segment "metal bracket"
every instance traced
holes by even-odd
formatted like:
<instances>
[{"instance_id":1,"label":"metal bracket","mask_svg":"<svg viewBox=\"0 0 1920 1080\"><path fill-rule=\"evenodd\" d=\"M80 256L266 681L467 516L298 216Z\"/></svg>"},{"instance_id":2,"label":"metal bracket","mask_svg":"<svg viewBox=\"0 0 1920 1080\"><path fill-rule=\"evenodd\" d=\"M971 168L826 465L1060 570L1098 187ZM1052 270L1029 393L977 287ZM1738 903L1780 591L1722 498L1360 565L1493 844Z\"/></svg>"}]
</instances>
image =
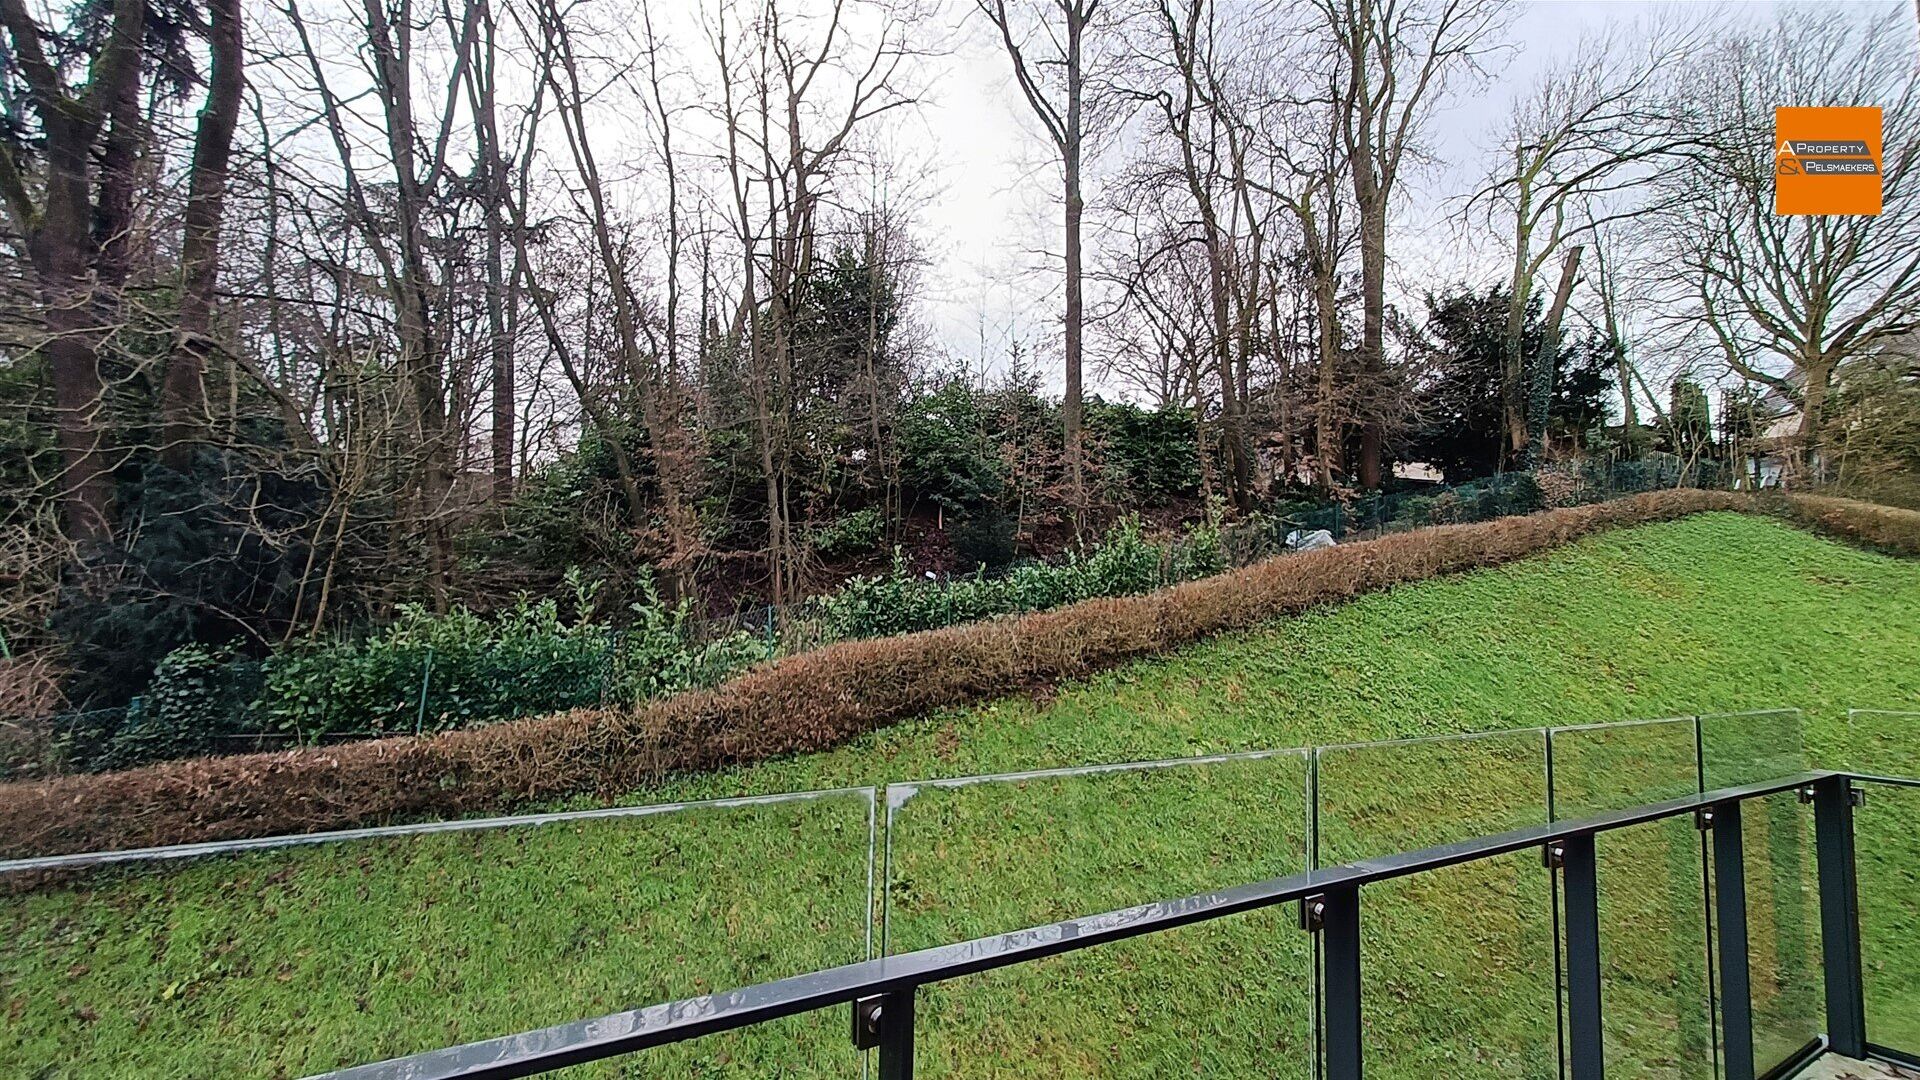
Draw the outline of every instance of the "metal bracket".
<instances>
[{"instance_id":1,"label":"metal bracket","mask_svg":"<svg viewBox=\"0 0 1920 1080\"><path fill-rule=\"evenodd\" d=\"M884 998L879 995L858 999L852 1003L851 1037L855 1049L863 1050L876 1048L880 1045Z\"/></svg>"},{"instance_id":2,"label":"metal bracket","mask_svg":"<svg viewBox=\"0 0 1920 1080\"><path fill-rule=\"evenodd\" d=\"M1867 793L1865 789L1857 786L1853 786L1848 789L1850 804L1854 807L1864 807L1867 803ZM1797 789L1798 801L1804 805L1811 805L1815 800L1815 787L1808 786Z\"/></svg>"},{"instance_id":3,"label":"metal bracket","mask_svg":"<svg viewBox=\"0 0 1920 1080\"><path fill-rule=\"evenodd\" d=\"M1299 903L1299 927L1307 933L1317 933L1324 928L1324 917L1327 905L1325 895L1317 894L1312 896L1302 898Z\"/></svg>"},{"instance_id":4,"label":"metal bracket","mask_svg":"<svg viewBox=\"0 0 1920 1080\"><path fill-rule=\"evenodd\" d=\"M1541 853L1542 865L1551 870L1564 868L1565 854L1565 844L1560 842L1554 842L1543 846Z\"/></svg>"},{"instance_id":5,"label":"metal bracket","mask_svg":"<svg viewBox=\"0 0 1920 1080\"><path fill-rule=\"evenodd\" d=\"M1714 823L1714 808L1710 807L1699 808L1694 813L1695 826L1698 831L1705 832L1712 830Z\"/></svg>"}]
</instances>

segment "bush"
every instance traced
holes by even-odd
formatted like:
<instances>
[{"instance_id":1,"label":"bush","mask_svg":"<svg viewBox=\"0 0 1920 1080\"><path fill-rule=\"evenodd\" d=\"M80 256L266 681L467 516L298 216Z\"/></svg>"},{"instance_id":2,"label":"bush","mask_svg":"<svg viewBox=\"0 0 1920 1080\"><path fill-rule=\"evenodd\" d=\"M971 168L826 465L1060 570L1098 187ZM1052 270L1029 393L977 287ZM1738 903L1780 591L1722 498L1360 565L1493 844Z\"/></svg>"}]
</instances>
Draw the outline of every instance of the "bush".
<instances>
[{"instance_id":1,"label":"bush","mask_svg":"<svg viewBox=\"0 0 1920 1080\"><path fill-rule=\"evenodd\" d=\"M399 818L489 811L582 793L628 791L672 773L823 750L893 721L1016 691L1039 682L1072 678L1197 640L1412 581L1511 562L1613 527L1671 519L1702 511L1751 508L1747 498L1724 492L1671 491L1457 528L1411 532L1270 561L1144 597L1095 600L1052 612L882 640L843 643L758 667L714 690L685 694L636 709L585 711L422 738L395 738L335 747L182 762L96 777L73 777L0 786L0 850L9 855L190 842L341 827Z\"/></svg>"},{"instance_id":2,"label":"bush","mask_svg":"<svg viewBox=\"0 0 1920 1080\"><path fill-rule=\"evenodd\" d=\"M953 512L996 502L1004 492L1005 476L998 448L988 434L987 406L980 393L958 378L949 380L928 393L915 396L903 406L898 420L902 479L911 493Z\"/></svg>"},{"instance_id":3,"label":"bush","mask_svg":"<svg viewBox=\"0 0 1920 1080\"><path fill-rule=\"evenodd\" d=\"M554 600L533 604L524 600L489 620L461 606L440 616L413 605L401 605L398 620L365 640L298 649L271 657L266 663L266 682L258 708L267 729L293 734L305 741L343 734L441 731L485 721L570 708L599 701L609 673L614 638L606 627L586 622L569 625L561 620Z\"/></svg>"},{"instance_id":4,"label":"bush","mask_svg":"<svg viewBox=\"0 0 1920 1080\"><path fill-rule=\"evenodd\" d=\"M949 537L957 554L967 565L998 568L1011 562L1016 554L1014 522L993 504L986 504L965 512L949 530Z\"/></svg>"},{"instance_id":5,"label":"bush","mask_svg":"<svg viewBox=\"0 0 1920 1080\"><path fill-rule=\"evenodd\" d=\"M1191 411L1171 406L1150 411L1126 402L1110 403L1096 397L1086 402L1085 419L1087 429L1095 438L1104 480L1129 503L1159 505L1172 498L1197 494L1201 484L1200 465L1196 451L1196 424Z\"/></svg>"},{"instance_id":6,"label":"bush","mask_svg":"<svg viewBox=\"0 0 1920 1080\"><path fill-rule=\"evenodd\" d=\"M1431 496L1415 495L1406 497L1400 501L1391 520L1395 524L1408 528L1421 527L1435 522L1436 497Z\"/></svg>"},{"instance_id":7,"label":"bush","mask_svg":"<svg viewBox=\"0 0 1920 1080\"><path fill-rule=\"evenodd\" d=\"M690 601L669 607L661 600L651 572L642 567L631 588L639 599L628 605L628 625L619 629L586 619L599 587L569 573L581 619L565 622L555 601L522 602L489 619L460 606L441 616L403 605L399 620L367 639L283 653L266 662L266 682L255 709L268 729L296 735L304 741L348 734L442 731L607 702L632 704L710 684L771 655L771 644L744 630L705 644L689 640Z\"/></svg>"},{"instance_id":8,"label":"bush","mask_svg":"<svg viewBox=\"0 0 1920 1080\"><path fill-rule=\"evenodd\" d=\"M867 553L877 548L884 537L886 522L881 512L875 508L867 508L848 514L812 531L809 542L817 555L829 559Z\"/></svg>"},{"instance_id":9,"label":"bush","mask_svg":"<svg viewBox=\"0 0 1920 1080\"><path fill-rule=\"evenodd\" d=\"M1505 515L1528 514L1547 508L1546 498L1542 486L1531 472L1511 473L1501 488L1500 512Z\"/></svg>"},{"instance_id":10,"label":"bush","mask_svg":"<svg viewBox=\"0 0 1920 1080\"><path fill-rule=\"evenodd\" d=\"M812 603L830 638L838 640L884 636L949 626L1002 615L1043 610L1094 597L1125 595L1147 591L1161 584L1169 550L1146 539L1137 517L1123 520L1090 553L1070 555L1062 564L1023 563L1000 577L988 577L984 567L972 575L941 581L911 576L898 552L889 575L856 578Z\"/></svg>"},{"instance_id":11,"label":"bush","mask_svg":"<svg viewBox=\"0 0 1920 1080\"><path fill-rule=\"evenodd\" d=\"M1167 579L1177 581L1192 580L1223 572L1230 567L1222 531L1220 508L1216 505L1209 508L1209 515L1206 521L1189 529L1186 536L1175 544L1170 554Z\"/></svg>"},{"instance_id":12,"label":"bush","mask_svg":"<svg viewBox=\"0 0 1920 1080\"><path fill-rule=\"evenodd\" d=\"M1778 505L1786 517L1799 524L1893 554L1920 555L1920 511L1827 496L1790 494L1778 499L1769 498L1767 505Z\"/></svg>"},{"instance_id":13,"label":"bush","mask_svg":"<svg viewBox=\"0 0 1920 1080\"><path fill-rule=\"evenodd\" d=\"M247 692L253 688L249 676L257 676L258 664L233 661L231 649L212 649L191 643L169 652L158 664L145 694L120 710L116 727L69 727L65 748L69 766L90 771L117 769L218 752L222 737L233 734L245 726Z\"/></svg>"},{"instance_id":14,"label":"bush","mask_svg":"<svg viewBox=\"0 0 1920 1080\"><path fill-rule=\"evenodd\" d=\"M641 599L629 606L630 626L618 632L617 645L612 651L612 672L607 697L631 704L711 684L744 667L771 657L773 646L760 635L740 630L707 644L691 644L689 636L690 601L684 598L671 609L662 602L650 571L637 581Z\"/></svg>"},{"instance_id":15,"label":"bush","mask_svg":"<svg viewBox=\"0 0 1920 1080\"><path fill-rule=\"evenodd\" d=\"M1076 599L1130 595L1149 591L1162 583L1162 563L1166 550L1145 538L1139 517L1130 515L1119 522L1084 561L1077 564L1079 579Z\"/></svg>"}]
</instances>

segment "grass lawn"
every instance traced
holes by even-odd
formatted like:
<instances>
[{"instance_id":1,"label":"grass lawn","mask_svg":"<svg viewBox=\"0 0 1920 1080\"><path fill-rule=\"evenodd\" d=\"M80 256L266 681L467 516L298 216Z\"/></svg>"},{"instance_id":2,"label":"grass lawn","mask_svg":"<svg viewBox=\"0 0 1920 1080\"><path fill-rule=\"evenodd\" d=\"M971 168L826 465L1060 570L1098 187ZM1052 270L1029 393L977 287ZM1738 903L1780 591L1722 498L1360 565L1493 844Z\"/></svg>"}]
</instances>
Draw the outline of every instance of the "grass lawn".
<instances>
[{"instance_id":1,"label":"grass lawn","mask_svg":"<svg viewBox=\"0 0 1920 1080\"><path fill-rule=\"evenodd\" d=\"M1203 755L1221 759L1156 769L1077 773L786 802L293 849L135 872L109 871L0 902L0 1076L296 1075L858 959L868 950L868 843L881 845L872 904L895 951L1286 873L1311 859L1304 758L1247 751L1778 707L1803 709L1814 763L1920 776L1920 736L1895 717L1849 727L1847 708L1920 709L1920 563L1867 554L1758 518L1719 513L1617 532L1520 564L1384 593L1064 686L1046 701L1021 698L926 716L826 753L688 779L633 795L635 803L686 800ZM1310 1076L1310 945L1287 909L1184 930L927 991L920 1014L922 1076ZM1554 1076L1552 878L1527 854L1370 889L1366 896L1370 1073L1387 1076ZM1684 822L1621 832L1601 849L1611 1076L1712 1076L1698 835ZM1548 811L1538 732L1322 756L1319 858L1328 862L1542 819ZM1820 1029L1816 913L1806 892L1809 814L1789 797L1752 810L1745 823L1761 1055L1782 1054ZM1876 792L1860 816L1862 905L1874 1039L1920 1049L1920 792ZM1556 737L1560 813L1669 796L1691 779L1690 724ZM585 1070L594 1076L855 1076L841 1012Z\"/></svg>"}]
</instances>

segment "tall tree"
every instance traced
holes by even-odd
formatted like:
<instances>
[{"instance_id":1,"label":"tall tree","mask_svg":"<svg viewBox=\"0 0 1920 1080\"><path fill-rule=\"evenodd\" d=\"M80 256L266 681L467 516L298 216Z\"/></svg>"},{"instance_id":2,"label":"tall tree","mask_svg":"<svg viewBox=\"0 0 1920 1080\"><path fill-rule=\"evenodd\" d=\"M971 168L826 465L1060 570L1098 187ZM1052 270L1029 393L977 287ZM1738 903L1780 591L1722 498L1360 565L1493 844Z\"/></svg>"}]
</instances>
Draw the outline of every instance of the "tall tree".
<instances>
[{"instance_id":1,"label":"tall tree","mask_svg":"<svg viewBox=\"0 0 1920 1080\"><path fill-rule=\"evenodd\" d=\"M102 541L111 534L111 467L99 415L105 393L99 354L118 310L117 286L124 282L131 164L138 154L143 137L137 114L129 118L125 103L139 101L147 11L145 0L112 0L106 37L93 54L80 84L70 84L62 61L72 35L42 28L22 0L0 0L0 17L11 45L11 73L25 83L25 96L38 124L37 138L15 135L0 141L0 188L14 229L24 239L36 288L42 334L35 346L47 357L58 415L56 436L64 464L60 487L67 533L75 541Z\"/></svg>"},{"instance_id":2,"label":"tall tree","mask_svg":"<svg viewBox=\"0 0 1920 1080\"><path fill-rule=\"evenodd\" d=\"M1502 150L1492 175L1470 203L1485 209L1490 225L1500 212L1510 217L1511 268L1508 286L1507 352L1501 375L1510 464L1538 448L1537 389L1553 379L1534 370L1548 359L1522 355L1522 323L1544 266L1566 246L1591 234L1600 226L1653 211L1656 199L1647 197L1653 170L1682 153L1695 139L1671 84L1673 72L1687 62L1702 43L1698 27L1663 21L1630 34L1610 33L1583 40L1567 60L1548 69L1518 102L1501 136Z\"/></svg>"},{"instance_id":3,"label":"tall tree","mask_svg":"<svg viewBox=\"0 0 1920 1080\"><path fill-rule=\"evenodd\" d=\"M1362 318L1359 355L1363 376L1372 392L1385 382L1385 284L1389 255L1387 231L1394 193L1428 118L1448 79L1472 70L1502 22L1505 6L1502 0L1316 0L1326 29L1330 34L1342 78L1336 91L1345 161L1356 203L1361 264ZM1379 486L1387 424L1376 406L1362 419L1357 478L1363 488Z\"/></svg>"},{"instance_id":4,"label":"tall tree","mask_svg":"<svg viewBox=\"0 0 1920 1080\"><path fill-rule=\"evenodd\" d=\"M206 100L197 124L184 217L180 264L181 287L175 341L162 386L162 459L177 469L185 467L206 410L204 377L208 358L214 347L212 320L221 259L220 241L232 147L244 86L243 12L240 0L208 0L210 67Z\"/></svg>"},{"instance_id":5,"label":"tall tree","mask_svg":"<svg viewBox=\"0 0 1920 1080\"><path fill-rule=\"evenodd\" d=\"M1134 93L1156 106L1159 133L1173 145L1175 168L1197 222L1206 269L1206 316L1210 323L1210 351L1219 388L1222 451L1231 501L1244 508L1252 503L1252 456L1246 428L1246 401L1241 389L1261 306L1257 293L1265 277L1262 265L1265 217L1253 207L1248 148L1252 136L1225 84L1221 68L1234 61L1223 55L1217 8L1211 0L1164 0L1157 8L1145 50L1148 57L1160 59L1147 70L1161 78Z\"/></svg>"},{"instance_id":6,"label":"tall tree","mask_svg":"<svg viewBox=\"0 0 1920 1080\"><path fill-rule=\"evenodd\" d=\"M1668 253L1665 277L1677 316L1705 333L1707 344L1733 373L1774 390L1798 408L1800 453L1817 454L1836 371L1846 360L1866 354L1920 322L1920 80L1914 79L1911 26L1892 13L1871 19L1832 19L1797 8L1782 13L1770 28L1730 35L1688 72L1688 92L1698 109L1697 130L1709 134L1683 167L1664 172L1671 208L1657 222ZM1772 146L1775 106L1783 102L1809 106L1880 106L1885 148L1882 169L1883 211L1878 215L1777 215L1773 207Z\"/></svg>"},{"instance_id":7,"label":"tall tree","mask_svg":"<svg viewBox=\"0 0 1920 1080\"><path fill-rule=\"evenodd\" d=\"M469 4L459 19L452 73L437 111L424 126L417 111L426 97L415 93L413 59L416 28L425 25L411 0L363 0L356 14L369 51L370 95L378 111L373 135L383 147L389 180L370 184L358 162L357 115L333 88L323 55L296 0L285 0L286 11L319 102L319 112L344 180L345 216L378 268L378 280L393 313L393 339L408 421L406 510L396 518L395 544L401 542L400 528L414 531L425 550L429 596L437 608L447 605L452 561L453 442L447 399L445 276L438 273L428 226L449 187L451 135L462 112L460 102L481 8Z\"/></svg>"},{"instance_id":8,"label":"tall tree","mask_svg":"<svg viewBox=\"0 0 1920 1080\"><path fill-rule=\"evenodd\" d=\"M1073 513L1078 527L1086 512L1083 423L1083 383L1084 321L1082 226L1085 205L1081 182L1087 144L1087 114L1089 79L1088 34L1096 27L1103 0L1043 0L1036 11L1030 6L1011 11L1007 0L976 0L977 7L993 26L1011 62L1016 83L1061 164L1064 202L1064 393L1062 415Z\"/></svg>"}]
</instances>

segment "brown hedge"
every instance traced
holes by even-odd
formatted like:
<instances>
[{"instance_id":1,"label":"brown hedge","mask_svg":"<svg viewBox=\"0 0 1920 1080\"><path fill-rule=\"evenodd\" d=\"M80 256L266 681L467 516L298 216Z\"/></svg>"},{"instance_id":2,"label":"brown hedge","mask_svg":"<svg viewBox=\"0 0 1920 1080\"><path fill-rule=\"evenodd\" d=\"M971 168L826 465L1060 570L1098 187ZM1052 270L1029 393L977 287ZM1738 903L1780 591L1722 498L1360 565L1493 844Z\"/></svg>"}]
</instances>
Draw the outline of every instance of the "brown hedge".
<instances>
[{"instance_id":1,"label":"brown hedge","mask_svg":"<svg viewBox=\"0 0 1920 1080\"><path fill-rule=\"evenodd\" d=\"M324 829L488 810L583 792L619 793L668 774L832 747L868 730L934 709L1003 695L1020 688L1081 675L1210 636L1403 583L1514 561L1603 530L1713 510L1753 510L1756 504L1734 493L1678 490L1482 523L1425 529L1273 560L1143 596L1091 601L1053 611L890 638L839 644L758 667L721 686L626 710L586 710L472 730L275 753L177 762L119 773L0 786L0 852L19 855L180 843ZM1802 500L1794 514L1819 516L1824 527L1875 538L1899 531L1872 507Z\"/></svg>"},{"instance_id":2,"label":"brown hedge","mask_svg":"<svg viewBox=\"0 0 1920 1080\"><path fill-rule=\"evenodd\" d=\"M1848 540L1887 551L1907 555L1920 554L1920 511L1827 496L1793 494L1782 497L1778 506L1786 517L1801 525Z\"/></svg>"}]
</instances>

